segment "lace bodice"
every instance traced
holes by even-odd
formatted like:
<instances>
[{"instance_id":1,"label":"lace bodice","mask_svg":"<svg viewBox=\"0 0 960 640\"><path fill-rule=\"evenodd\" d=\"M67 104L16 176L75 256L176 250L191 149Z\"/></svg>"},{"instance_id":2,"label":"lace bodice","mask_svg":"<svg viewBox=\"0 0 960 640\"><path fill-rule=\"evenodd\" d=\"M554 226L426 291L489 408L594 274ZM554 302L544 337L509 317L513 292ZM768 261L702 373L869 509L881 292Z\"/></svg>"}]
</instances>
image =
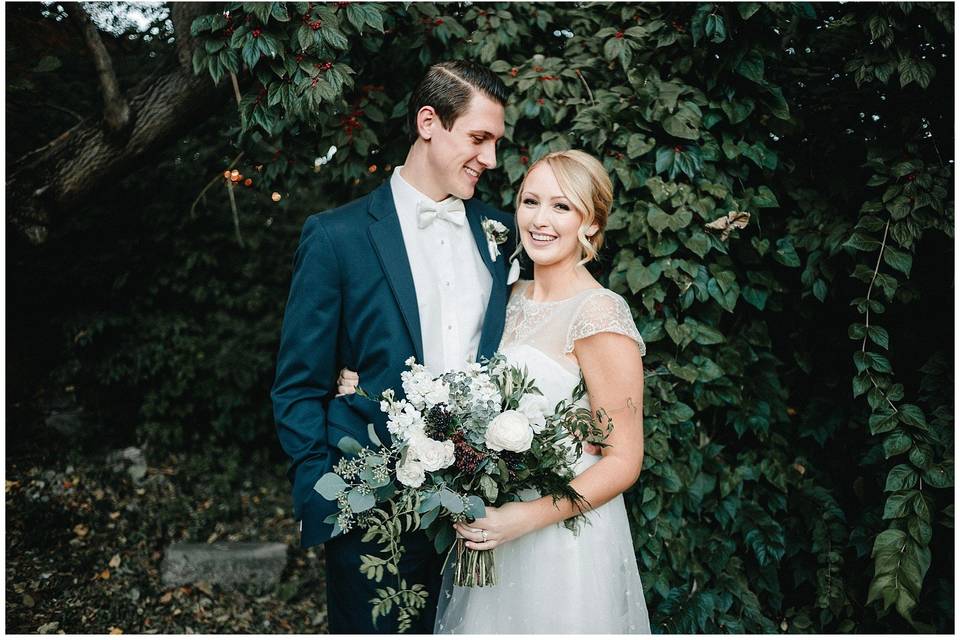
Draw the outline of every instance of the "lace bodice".
<instances>
[{"instance_id":1,"label":"lace bodice","mask_svg":"<svg viewBox=\"0 0 960 640\"><path fill-rule=\"evenodd\" d=\"M602 288L588 289L562 301L536 302L527 297L531 281L518 281L514 287L506 311L505 326L500 350L520 344L532 346L560 364L567 370L579 377L579 369L574 359L568 355L574 351L575 341L601 332L611 332L624 335L636 341L640 348L641 355L645 355L645 345L638 331L626 301L616 293Z\"/></svg>"}]
</instances>

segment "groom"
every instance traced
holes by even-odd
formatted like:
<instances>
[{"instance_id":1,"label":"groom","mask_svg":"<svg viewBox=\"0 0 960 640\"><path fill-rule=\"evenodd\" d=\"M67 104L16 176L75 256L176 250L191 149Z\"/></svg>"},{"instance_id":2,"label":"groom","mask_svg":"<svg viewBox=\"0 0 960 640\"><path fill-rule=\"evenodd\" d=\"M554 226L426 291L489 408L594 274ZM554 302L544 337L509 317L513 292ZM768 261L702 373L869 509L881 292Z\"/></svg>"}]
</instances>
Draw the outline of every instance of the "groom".
<instances>
[{"instance_id":1,"label":"groom","mask_svg":"<svg viewBox=\"0 0 960 640\"><path fill-rule=\"evenodd\" d=\"M390 439L378 404L354 395L335 397L338 371L343 367L359 372L365 389L374 394L391 387L402 395L400 374L411 355L436 374L494 354L502 336L507 295L506 257L513 251L512 217L472 198L483 172L496 166L496 143L503 135L507 89L490 70L461 60L432 65L411 96L408 118L412 142L404 165L396 168L389 180L364 197L333 210L308 217L295 257L289 297L285 312L272 397L279 440L292 462L288 474L293 486L294 515L301 521L301 546L325 545L328 616L330 633L396 633L396 617L392 614L372 625L370 600L379 586L359 573L360 555L379 552L377 546L361 541L362 532L356 530L331 538L333 525L325 521L337 508L314 491L314 483L342 457L336 445L344 435L368 445L367 425L372 422L382 442ZM413 633L432 633L440 581L441 559L422 531L403 538L407 552L399 566L405 582L427 585L430 595L427 608L413 626ZM501 222L512 233L495 258L482 224L485 219Z\"/></svg>"}]
</instances>

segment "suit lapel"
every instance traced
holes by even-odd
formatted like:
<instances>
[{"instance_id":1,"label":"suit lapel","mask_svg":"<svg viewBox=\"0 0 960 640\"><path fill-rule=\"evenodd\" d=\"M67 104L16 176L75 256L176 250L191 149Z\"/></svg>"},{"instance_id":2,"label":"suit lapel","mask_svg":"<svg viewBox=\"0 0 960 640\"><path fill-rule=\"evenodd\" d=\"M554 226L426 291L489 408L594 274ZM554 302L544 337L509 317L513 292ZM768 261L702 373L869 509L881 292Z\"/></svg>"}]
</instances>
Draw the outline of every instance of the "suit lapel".
<instances>
[{"instance_id":1,"label":"suit lapel","mask_svg":"<svg viewBox=\"0 0 960 640\"><path fill-rule=\"evenodd\" d=\"M368 232L384 273L400 309L414 347L417 362L423 363L424 359L416 292L413 278L400 224L389 181L373 191L368 211L377 221L370 225Z\"/></svg>"},{"instance_id":2,"label":"suit lapel","mask_svg":"<svg viewBox=\"0 0 960 640\"><path fill-rule=\"evenodd\" d=\"M465 202L467 217L479 252L484 263L490 272L492 277L491 293L484 318L478 350L475 358L489 357L495 352L499 345L503 329L506 304L506 263L503 251L505 245L500 245L500 253L495 260L491 260L486 236L483 230L481 214L470 200Z\"/></svg>"}]
</instances>

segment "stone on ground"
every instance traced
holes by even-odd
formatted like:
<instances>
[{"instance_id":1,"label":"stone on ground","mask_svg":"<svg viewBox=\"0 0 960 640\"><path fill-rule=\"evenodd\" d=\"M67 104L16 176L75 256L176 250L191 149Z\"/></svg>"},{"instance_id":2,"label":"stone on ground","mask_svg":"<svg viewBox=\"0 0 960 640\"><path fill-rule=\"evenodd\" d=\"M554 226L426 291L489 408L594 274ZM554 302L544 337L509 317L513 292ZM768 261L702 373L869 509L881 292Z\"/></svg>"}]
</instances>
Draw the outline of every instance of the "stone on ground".
<instances>
[{"instance_id":1,"label":"stone on ground","mask_svg":"<svg viewBox=\"0 0 960 640\"><path fill-rule=\"evenodd\" d=\"M162 580L165 586L174 586L202 581L224 587L230 587L247 584L265 587L275 584L279 580L287 561L287 545L280 543L235 543L225 542L208 544L196 543L174 543L168 547L162 565Z\"/></svg>"}]
</instances>

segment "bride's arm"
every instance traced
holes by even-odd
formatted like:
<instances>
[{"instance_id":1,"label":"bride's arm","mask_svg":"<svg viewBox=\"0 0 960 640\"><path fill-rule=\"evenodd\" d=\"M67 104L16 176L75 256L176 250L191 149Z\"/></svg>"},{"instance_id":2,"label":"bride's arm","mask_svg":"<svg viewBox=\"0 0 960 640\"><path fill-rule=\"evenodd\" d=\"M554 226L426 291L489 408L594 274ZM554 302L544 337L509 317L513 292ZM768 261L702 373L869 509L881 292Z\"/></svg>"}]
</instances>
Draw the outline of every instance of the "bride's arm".
<instances>
[{"instance_id":1,"label":"bride's arm","mask_svg":"<svg viewBox=\"0 0 960 640\"><path fill-rule=\"evenodd\" d=\"M575 353L586 383L593 412L602 408L613 422L613 428L605 442L609 445L602 450L603 458L575 478L570 484L595 508L601 506L630 488L638 478L642 467L644 448L642 408L643 398L643 368L639 347L635 341L623 335L609 332L603 332L575 341ZM562 521L580 513L570 500L555 502L548 496L533 501L512 503L499 508L488 507L486 516L472 523L456 525L458 533L468 539L467 547L477 549L491 549L500 544L539 529ZM481 530L487 530L487 542L482 542Z\"/></svg>"}]
</instances>

